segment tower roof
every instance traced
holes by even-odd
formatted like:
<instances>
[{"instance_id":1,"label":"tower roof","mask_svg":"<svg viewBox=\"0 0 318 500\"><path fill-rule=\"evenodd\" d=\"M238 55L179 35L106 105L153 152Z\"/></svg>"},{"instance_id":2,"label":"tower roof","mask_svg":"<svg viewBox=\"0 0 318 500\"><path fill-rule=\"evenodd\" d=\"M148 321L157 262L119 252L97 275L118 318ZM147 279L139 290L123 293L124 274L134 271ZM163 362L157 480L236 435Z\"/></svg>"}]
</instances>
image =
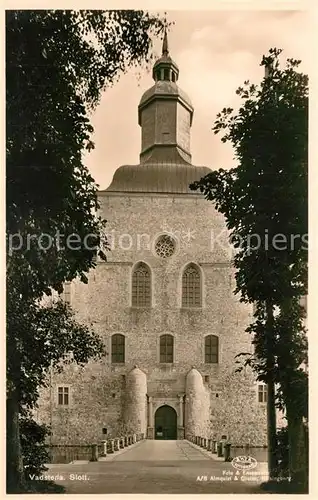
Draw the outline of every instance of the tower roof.
<instances>
[{"instance_id":1,"label":"tower roof","mask_svg":"<svg viewBox=\"0 0 318 500\"><path fill-rule=\"evenodd\" d=\"M153 77L156 84L144 92L138 108L139 124L142 129L142 141L139 165L123 165L116 170L111 184L103 193L155 193L184 194L198 196L198 193L191 191L189 185L209 173L211 169L201 166L197 167L191 164L190 141L190 130L192 122L193 108L190 100L186 93L181 90L176 83L179 73L178 67L169 55L168 36L165 29L162 45L162 55L155 63L153 69Z\"/></svg>"},{"instance_id":2,"label":"tower roof","mask_svg":"<svg viewBox=\"0 0 318 500\"><path fill-rule=\"evenodd\" d=\"M146 379L146 375L144 371L142 371L136 364L135 366L128 374L128 379L139 379L143 380Z\"/></svg>"},{"instance_id":3,"label":"tower roof","mask_svg":"<svg viewBox=\"0 0 318 500\"><path fill-rule=\"evenodd\" d=\"M191 101L187 94L181 89L178 87L177 82L179 75L179 69L177 65L170 56L169 52L167 31L165 30L162 46L162 55L154 64L152 74L155 84L149 89L145 91L141 98L138 109L139 125L141 121L141 111L152 99L165 98L179 99L182 104L187 108L190 113L190 125L192 124L193 108Z\"/></svg>"},{"instance_id":4,"label":"tower roof","mask_svg":"<svg viewBox=\"0 0 318 500\"><path fill-rule=\"evenodd\" d=\"M176 63L172 59L169 53L168 40L167 30L165 29L163 41L162 46L162 54L160 58L156 61L153 67L153 78L155 81L163 79L164 74L164 70L172 70L170 76L169 80L176 81L178 80L179 73L179 69Z\"/></svg>"},{"instance_id":5,"label":"tower roof","mask_svg":"<svg viewBox=\"0 0 318 500\"><path fill-rule=\"evenodd\" d=\"M201 373L194 367L192 367L192 369L187 373L186 378L186 385L187 389L197 389L197 390L203 387L203 381Z\"/></svg>"},{"instance_id":6,"label":"tower roof","mask_svg":"<svg viewBox=\"0 0 318 500\"><path fill-rule=\"evenodd\" d=\"M194 166L184 161L182 164L180 160L178 161L168 162L164 163L160 162L146 163L138 165L124 165L117 169L114 175L112 182L105 192L115 192L166 193L199 195L195 192L190 190L189 185L212 171L208 168L203 166L199 167Z\"/></svg>"},{"instance_id":7,"label":"tower roof","mask_svg":"<svg viewBox=\"0 0 318 500\"><path fill-rule=\"evenodd\" d=\"M149 89L144 92L141 98L139 106L139 110L144 107L144 105L154 98L158 98L163 97L170 98L168 97L177 98L188 108L191 113L193 113L193 107L190 99L186 92L183 91L176 83L169 81L159 80Z\"/></svg>"},{"instance_id":8,"label":"tower roof","mask_svg":"<svg viewBox=\"0 0 318 500\"><path fill-rule=\"evenodd\" d=\"M168 55L169 53L168 45L168 41L167 30L165 29L163 41L162 50L162 55Z\"/></svg>"}]
</instances>

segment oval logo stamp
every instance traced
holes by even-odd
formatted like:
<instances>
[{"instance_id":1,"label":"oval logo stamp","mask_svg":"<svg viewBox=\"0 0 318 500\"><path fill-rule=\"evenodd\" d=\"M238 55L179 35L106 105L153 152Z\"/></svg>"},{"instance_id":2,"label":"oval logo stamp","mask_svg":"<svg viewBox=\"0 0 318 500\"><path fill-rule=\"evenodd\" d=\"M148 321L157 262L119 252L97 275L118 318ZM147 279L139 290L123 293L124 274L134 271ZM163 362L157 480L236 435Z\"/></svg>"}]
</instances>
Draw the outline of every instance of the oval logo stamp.
<instances>
[{"instance_id":1,"label":"oval logo stamp","mask_svg":"<svg viewBox=\"0 0 318 500\"><path fill-rule=\"evenodd\" d=\"M257 460L254 458L250 456L237 456L232 459L231 463L233 467L240 470L247 469L252 469L256 467L257 465Z\"/></svg>"}]
</instances>

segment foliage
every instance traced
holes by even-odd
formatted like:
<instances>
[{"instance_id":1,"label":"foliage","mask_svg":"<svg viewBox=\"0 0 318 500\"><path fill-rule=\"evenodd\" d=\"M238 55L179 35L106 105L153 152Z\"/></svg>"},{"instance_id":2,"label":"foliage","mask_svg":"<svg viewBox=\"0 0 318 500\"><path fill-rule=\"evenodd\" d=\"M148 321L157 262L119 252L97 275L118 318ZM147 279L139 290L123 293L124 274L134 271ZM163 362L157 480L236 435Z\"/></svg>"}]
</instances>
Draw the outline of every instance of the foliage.
<instances>
[{"instance_id":1,"label":"foliage","mask_svg":"<svg viewBox=\"0 0 318 500\"><path fill-rule=\"evenodd\" d=\"M306 360L306 340L303 334L302 320L304 315L298 303L301 296L307 294L307 202L308 80L307 76L295 71L300 62L288 58L286 69L282 70L279 65L280 50L271 49L268 57L263 57L262 65L270 66L270 74L257 86L247 81L237 92L245 102L235 116L232 108L225 108L218 115L213 129L215 133L225 130L222 140L231 142L234 148L238 166L227 171L223 169L211 173L191 185L192 189L201 191L208 200L214 201L216 208L225 215L227 226L230 231L230 240L235 248L233 262L236 269L236 293L240 293L242 302L252 302L256 304L255 321L247 330L254 334L255 358L249 361L256 368L262 380L266 381L266 367L264 363L267 350L265 331L266 317L265 303L269 302L272 307L277 306L279 314L274 319L275 344L280 358L284 356L284 331L293 329L296 337L293 343L293 370ZM286 366L277 367L277 381L281 378ZM283 310L288 300L288 315L283 316Z\"/></svg>"},{"instance_id":2,"label":"foliage","mask_svg":"<svg viewBox=\"0 0 318 500\"><path fill-rule=\"evenodd\" d=\"M308 344L304 322L305 312L296 297L289 302L287 308L282 307L279 314L275 319L274 327L276 335L277 373L275 378L279 381L278 402L278 407L283 410L286 406L293 414L300 416L303 419L308 419L308 373L306 368L308 364ZM286 349L287 344L289 348Z\"/></svg>"},{"instance_id":3,"label":"foliage","mask_svg":"<svg viewBox=\"0 0 318 500\"><path fill-rule=\"evenodd\" d=\"M43 479L39 480L36 480L36 476L40 476L45 473L48 469L44 464L49 462L49 455L47 447L45 443L46 436L49 434L49 430L45 425L41 425L34 421L32 417L28 414L27 416L20 418L20 435L26 483L24 490L19 492L27 491L29 493L65 493L65 488L52 482Z\"/></svg>"},{"instance_id":4,"label":"foliage","mask_svg":"<svg viewBox=\"0 0 318 500\"><path fill-rule=\"evenodd\" d=\"M64 282L78 277L86 283L86 272L95 265L96 251L99 247L101 257L105 259L107 244L102 235L104 223L96 214L99 207L97 199L97 187L82 160L82 151L93 146L89 137L93 130L86 111L97 106L102 90L117 80L121 72L149 57L151 46L151 35L159 32L164 25L160 19L142 11L6 11L7 146L7 229L9 246L7 260L8 352L18 349L15 344L10 349L10 342L17 339L28 380L33 379L30 370L36 370L35 383L51 357L54 362L64 349L75 350L78 354L82 348L84 360L99 350L98 340L93 341L87 329L75 324L61 306L54 306L53 310L39 308L35 300L46 294L50 295L52 288L62 293ZM68 244L72 235L78 240L76 246ZM9 380L12 374L9 355ZM18 246L21 241L21 248L12 249L12 244ZM54 336L48 334L51 327ZM46 249L49 239L52 244Z\"/></svg>"},{"instance_id":5,"label":"foliage","mask_svg":"<svg viewBox=\"0 0 318 500\"><path fill-rule=\"evenodd\" d=\"M283 427L277 431L277 440L279 456L279 463L278 476L281 476L283 478L288 478L288 470L289 462L288 458L289 454L288 429L288 427Z\"/></svg>"},{"instance_id":6,"label":"foliage","mask_svg":"<svg viewBox=\"0 0 318 500\"><path fill-rule=\"evenodd\" d=\"M277 434L278 452L278 463L277 478L266 483L261 484L261 489L273 494L273 493L282 494L308 493L308 486L304 487L291 481L289 470L289 455L290 451L289 440L289 430L287 426L278 430ZM308 439L308 435L306 435L306 439ZM307 476L308 474L308 468L307 470Z\"/></svg>"},{"instance_id":7,"label":"foliage","mask_svg":"<svg viewBox=\"0 0 318 500\"><path fill-rule=\"evenodd\" d=\"M19 342L19 366L17 370L17 360L11 351L13 344L8 336L7 351L8 356L7 365L7 376L9 381L13 382L19 391L20 411L33 408L37 400L39 388L47 384L47 373L50 366L54 366L61 370L62 366L59 362L71 351L74 362L83 365L92 357L99 357L106 353L101 340L90 327L77 322L70 307L61 300L54 301L46 306L36 303L31 300L19 303L19 316L15 310L10 310L10 306L14 301L12 296L8 302L8 313L7 322L8 332L14 332L15 337ZM11 291L9 287L8 291L9 295Z\"/></svg>"},{"instance_id":8,"label":"foliage","mask_svg":"<svg viewBox=\"0 0 318 500\"><path fill-rule=\"evenodd\" d=\"M274 349L275 357L275 365L272 373L274 381L278 384L277 391L276 405L281 411L285 411L287 400L299 415L308 419L308 375L304 368L308 362L308 343L304 323L305 311L296 296L289 304L285 315L282 307L274 318L273 325L273 336L276 344L267 345L266 332L266 314L262 305L256 308L255 320L248 327L246 331L253 336L254 354L246 353L239 353L236 363L240 365L237 371L242 371L242 364L251 366L257 374L257 379L266 383L268 379L266 359L268 350ZM293 388L291 393L286 390L287 386ZM285 349L287 345L291 346L289 350Z\"/></svg>"},{"instance_id":9,"label":"foliage","mask_svg":"<svg viewBox=\"0 0 318 500\"><path fill-rule=\"evenodd\" d=\"M104 89L117 81L121 73L130 67L149 59L152 47L151 35L157 35L164 26L160 18L141 11L65 11L59 10L39 11L6 11L6 22L7 192L7 230L9 235L21 234L23 245L21 251L14 251L9 260L9 272L19 268L18 287L23 296L40 297L43 292L50 293L51 286L61 292L62 283L78 276L85 282L85 274L94 264L95 251L106 242L101 241L102 221L96 214L99 207L94 182L82 160L83 151L92 149L94 145L91 140L93 129L89 119L88 111L95 108ZM71 246L68 242L71 235L77 235L77 244ZM41 249L48 245L49 237L54 241L47 249ZM20 240L16 236L13 243L18 246ZM88 245L83 244L88 236Z\"/></svg>"},{"instance_id":10,"label":"foliage","mask_svg":"<svg viewBox=\"0 0 318 500\"><path fill-rule=\"evenodd\" d=\"M45 445L45 439L49 432L48 428L44 425L37 424L31 417L25 417L20 419L20 431L22 451L25 471L27 480L30 480L30 475L39 475L48 469L42 464L48 463L49 457L47 449Z\"/></svg>"},{"instance_id":11,"label":"foliage","mask_svg":"<svg viewBox=\"0 0 318 500\"><path fill-rule=\"evenodd\" d=\"M228 229L231 233L231 240L237 251L234 257L234 263L237 269L237 291L241 294L244 301L264 302L270 297L274 304L280 304L282 288L285 296L291 297L304 295L306 291L307 265L307 249L305 239L307 235L307 204L308 80L307 76L294 70L300 62L288 58L286 70L280 70L278 57L281 51L272 48L269 56L263 58L262 65L271 63L271 76L264 79L259 87L247 81L237 92L245 102L235 116L232 108L225 108L218 115L213 129L215 133L226 130L222 138L223 142L230 141L234 147L238 168L215 171L192 185L192 189L200 189L208 199L214 201L218 210L225 215ZM287 242L283 250L281 242L274 245L276 235L285 235ZM258 235L261 239L257 249L252 248L257 241Z\"/></svg>"},{"instance_id":12,"label":"foliage","mask_svg":"<svg viewBox=\"0 0 318 500\"><path fill-rule=\"evenodd\" d=\"M281 69L279 58L281 50L271 49L268 56L264 56L261 63L266 69L266 76L258 86L246 81L236 92L244 100L237 113L232 108L225 108L218 114L213 129L215 133L223 132L222 142L232 142L238 166L229 170L214 171L190 186L194 190L200 190L225 217L230 234L230 241L235 250L233 261L236 271L236 293L240 294L240 301L255 303L254 321L247 330L253 335L254 354L244 353L246 365L251 365L258 375L258 379L268 383L279 385L278 406L287 409L287 420L299 422L307 413L307 374L304 368L307 358L307 343L303 324L304 312L299 303L301 297L307 294L307 225L307 201L308 99L308 77L297 70L300 61L288 58L285 69Z\"/></svg>"}]
</instances>

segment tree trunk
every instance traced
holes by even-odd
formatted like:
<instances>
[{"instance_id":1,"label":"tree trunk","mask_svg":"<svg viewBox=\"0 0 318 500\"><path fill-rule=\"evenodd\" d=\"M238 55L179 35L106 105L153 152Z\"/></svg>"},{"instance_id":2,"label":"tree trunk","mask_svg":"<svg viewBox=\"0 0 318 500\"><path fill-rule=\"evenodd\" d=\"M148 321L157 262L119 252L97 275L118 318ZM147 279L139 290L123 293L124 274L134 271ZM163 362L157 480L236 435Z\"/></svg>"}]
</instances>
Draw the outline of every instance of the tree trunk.
<instances>
[{"instance_id":1,"label":"tree trunk","mask_svg":"<svg viewBox=\"0 0 318 500\"><path fill-rule=\"evenodd\" d=\"M7 331L7 366L8 370L7 381L6 421L6 450L7 470L6 474L7 484L7 493L17 493L25 491L25 479L21 446L19 424L20 397L21 363L17 340L13 334Z\"/></svg>"},{"instance_id":2,"label":"tree trunk","mask_svg":"<svg viewBox=\"0 0 318 500\"><path fill-rule=\"evenodd\" d=\"M289 462L289 475L296 491L303 493L308 492L308 470L309 466L308 445L308 435L303 422L303 409L299 408L295 402L295 390L292 383L293 375L293 370L297 370L297 365L295 365L292 352L286 366L295 368L289 368L290 372L286 372L286 381L282 386L282 390L286 406L286 413L288 428ZM291 300L286 300L282 307L282 313L288 318L292 309L293 305ZM286 329L284 337L287 348L293 346L293 338L290 330Z\"/></svg>"},{"instance_id":3,"label":"tree trunk","mask_svg":"<svg viewBox=\"0 0 318 500\"><path fill-rule=\"evenodd\" d=\"M6 442L7 464L7 470L6 474L7 484L7 493L17 493L25 491L25 479L23 465L19 428L19 403L17 391L14 387L9 392L7 399L7 424Z\"/></svg>"},{"instance_id":4,"label":"tree trunk","mask_svg":"<svg viewBox=\"0 0 318 500\"><path fill-rule=\"evenodd\" d=\"M288 432L289 450L289 474L296 491L300 493L308 493L308 436L302 420L302 416L295 415L287 409Z\"/></svg>"},{"instance_id":5,"label":"tree trunk","mask_svg":"<svg viewBox=\"0 0 318 500\"><path fill-rule=\"evenodd\" d=\"M268 461L269 479L273 479L277 477L277 448L276 425L276 418L275 395L275 389L273 380L270 380L267 385L268 394L267 399L267 430L268 452Z\"/></svg>"},{"instance_id":6,"label":"tree trunk","mask_svg":"<svg viewBox=\"0 0 318 500\"><path fill-rule=\"evenodd\" d=\"M268 452L268 462L269 480L273 479L277 477L277 447L276 424L275 388L274 380L273 376L275 364L274 351L274 345L271 349L271 345L273 342L273 306L266 302L266 311L267 315L266 324L266 330L268 343L267 350L267 389L268 393L267 398L267 430Z\"/></svg>"}]
</instances>

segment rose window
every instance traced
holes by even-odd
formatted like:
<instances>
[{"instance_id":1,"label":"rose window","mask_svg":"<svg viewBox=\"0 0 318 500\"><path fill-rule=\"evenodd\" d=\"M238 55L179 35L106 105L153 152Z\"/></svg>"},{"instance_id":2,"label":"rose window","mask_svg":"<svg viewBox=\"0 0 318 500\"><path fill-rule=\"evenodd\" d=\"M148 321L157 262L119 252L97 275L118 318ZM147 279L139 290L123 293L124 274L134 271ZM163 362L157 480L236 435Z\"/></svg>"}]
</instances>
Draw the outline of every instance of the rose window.
<instances>
[{"instance_id":1,"label":"rose window","mask_svg":"<svg viewBox=\"0 0 318 500\"><path fill-rule=\"evenodd\" d=\"M176 245L175 241L171 236L167 235L162 235L157 241L155 245L155 251L158 256L162 258L167 258L173 255L175 251Z\"/></svg>"}]
</instances>

